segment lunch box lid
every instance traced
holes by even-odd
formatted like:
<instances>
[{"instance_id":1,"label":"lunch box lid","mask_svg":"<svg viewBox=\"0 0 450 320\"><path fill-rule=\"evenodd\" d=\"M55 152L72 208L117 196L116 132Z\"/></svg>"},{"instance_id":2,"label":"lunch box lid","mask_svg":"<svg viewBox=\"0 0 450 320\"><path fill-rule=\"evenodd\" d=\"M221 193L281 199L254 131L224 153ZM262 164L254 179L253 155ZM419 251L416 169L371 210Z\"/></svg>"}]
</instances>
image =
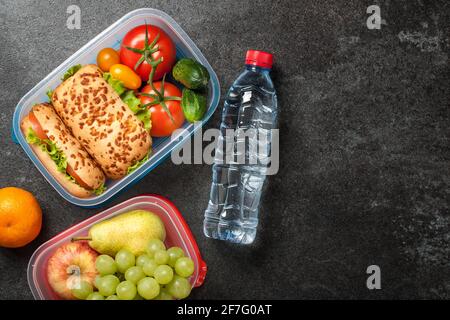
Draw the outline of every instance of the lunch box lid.
<instances>
[{"instance_id":1,"label":"lunch box lid","mask_svg":"<svg viewBox=\"0 0 450 320\"><path fill-rule=\"evenodd\" d=\"M179 147L206 123L215 111L220 99L220 85L216 74L206 59L194 43L173 18L160 10L148 8L141 8L128 13L91 40L50 73L25 95L20 100L14 112L12 128L12 140L20 145L44 177L64 199L76 205L84 207L100 207L120 192L125 190L144 177L170 155L171 151ZM196 125L185 122L181 131L175 137L153 138L152 156L142 165L132 173L116 181L109 180L107 184L107 190L101 195L88 198L78 198L67 192L47 170L36 156L27 142L20 129L20 122L29 111L34 103L47 101L46 91L50 88L54 88L61 82L60 78L68 68L76 64L95 63L96 56L100 48L108 47L119 48L122 37L133 27L145 23L157 25L165 30L175 43L177 51L177 59L184 57L190 57L194 58L206 67L210 75L208 94L208 109L203 119Z\"/></svg>"},{"instance_id":2,"label":"lunch box lid","mask_svg":"<svg viewBox=\"0 0 450 320\"><path fill-rule=\"evenodd\" d=\"M173 203L165 197L154 194L144 194L129 199L103 211L67 229L41 245L33 254L28 262L27 275L28 283L33 295L36 300L53 299L57 297L48 284L46 272L47 262L52 253L60 246L70 241L71 238L75 236L86 235L90 227L99 222L129 211L134 210L142 209L150 211L156 214L163 220L166 230L166 245L171 246L178 246L182 248L186 255L194 261L195 269L190 281L193 287L198 287L202 285L205 279L207 271L207 266L201 255L195 239L190 229L182 215Z\"/></svg>"}]
</instances>

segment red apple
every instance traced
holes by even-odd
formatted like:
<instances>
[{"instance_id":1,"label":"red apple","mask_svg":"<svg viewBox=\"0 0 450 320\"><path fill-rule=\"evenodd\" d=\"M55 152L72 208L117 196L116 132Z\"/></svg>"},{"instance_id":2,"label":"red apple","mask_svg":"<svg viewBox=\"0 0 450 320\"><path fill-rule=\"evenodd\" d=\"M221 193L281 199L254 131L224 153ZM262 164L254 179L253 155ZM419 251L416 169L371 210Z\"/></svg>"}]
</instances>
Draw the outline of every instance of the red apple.
<instances>
[{"instance_id":1,"label":"red apple","mask_svg":"<svg viewBox=\"0 0 450 320\"><path fill-rule=\"evenodd\" d=\"M58 296L64 299L75 299L70 290L75 287L81 281L87 281L93 285L95 278L98 274L96 270L95 263L98 253L89 247L88 243L83 241L64 244L55 251L48 261L47 270L47 276L49 284Z\"/></svg>"}]
</instances>

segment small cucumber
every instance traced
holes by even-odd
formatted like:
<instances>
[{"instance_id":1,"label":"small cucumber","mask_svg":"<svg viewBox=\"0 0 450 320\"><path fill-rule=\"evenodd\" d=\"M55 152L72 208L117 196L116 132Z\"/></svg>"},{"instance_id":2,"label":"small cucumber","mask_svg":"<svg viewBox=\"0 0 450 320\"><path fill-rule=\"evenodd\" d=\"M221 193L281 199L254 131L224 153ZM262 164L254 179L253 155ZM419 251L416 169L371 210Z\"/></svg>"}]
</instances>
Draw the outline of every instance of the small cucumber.
<instances>
[{"instance_id":1,"label":"small cucumber","mask_svg":"<svg viewBox=\"0 0 450 320\"><path fill-rule=\"evenodd\" d=\"M210 76L206 68L195 60L188 58L183 58L178 61L173 68L172 73L174 79L183 84L186 88L193 89L201 89L206 87L209 81Z\"/></svg>"},{"instance_id":2,"label":"small cucumber","mask_svg":"<svg viewBox=\"0 0 450 320\"><path fill-rule=\"evenodd\" d=\"M184 88L182 92L182 99L181 104L185 118L192 123L196 121L200 121L203 117L206 112L207 107L206 102L206 96L196 93L190 89Z\"/></svg>"}]
</instances>

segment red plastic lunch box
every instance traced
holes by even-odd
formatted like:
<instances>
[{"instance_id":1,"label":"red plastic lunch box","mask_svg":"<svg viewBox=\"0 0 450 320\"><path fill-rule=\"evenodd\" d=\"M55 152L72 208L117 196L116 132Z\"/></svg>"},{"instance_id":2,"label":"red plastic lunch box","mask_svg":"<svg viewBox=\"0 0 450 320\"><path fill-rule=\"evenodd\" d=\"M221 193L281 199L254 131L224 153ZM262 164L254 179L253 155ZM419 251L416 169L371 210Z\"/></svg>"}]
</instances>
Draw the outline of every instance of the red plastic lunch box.
<instances>
[{"instance_id":1,"label":"red plastic lunch box","mask_svg":"<svg viewBox=\"0 0 450 320\"><path fill-rule=\"evenodd\" d=\"M73 237L87 235L91 226L101 221L129 211L140 209L151 211L160 217L164 223L167 232L165 243L167 247L177 246L183 249L186 255L194 261L195 269L190 281L193 287L197 287L203 284L207 271L207 267L201 256L196 242L189 228L181 214L172 202L162 196L148 194L150 195L143 195L132 198L99 213L66 230L43 244L33 253L28 265L27 275L30 288L35 299L40 300L53 300L59 298L52 290L48 282L46 273L48 260L55 250L63 244L70 242Z\"/></svg>"}]
</instances>

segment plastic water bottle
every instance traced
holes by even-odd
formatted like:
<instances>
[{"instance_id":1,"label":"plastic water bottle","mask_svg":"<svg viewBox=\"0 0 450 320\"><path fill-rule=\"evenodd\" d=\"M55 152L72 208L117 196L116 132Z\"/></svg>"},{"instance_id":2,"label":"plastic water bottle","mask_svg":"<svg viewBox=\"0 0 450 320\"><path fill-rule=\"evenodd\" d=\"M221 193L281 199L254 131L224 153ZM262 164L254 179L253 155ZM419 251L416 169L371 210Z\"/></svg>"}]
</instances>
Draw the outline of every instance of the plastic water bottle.
<instances>
[{"instance_id":1,"label":"plastic water bottle","mask_svg":"<svg viewBox=\"0 0 450 320\"><path fill-rule=\"evenodd\" d=\"M213 178L208 206L205 212L204 227L204 232L207 237L238 243L251 244L255 239L258 222L258 210L268 167L270 163L271 141L271 130L276 128L278 110L275 90L269 74L272 66L272 54L260 51L250 50L246 53L245 70L235 81L229 90L225 101L220 129L221 133L215 152L215 158L213 168Z\"/></svg>"}]
</instances>

